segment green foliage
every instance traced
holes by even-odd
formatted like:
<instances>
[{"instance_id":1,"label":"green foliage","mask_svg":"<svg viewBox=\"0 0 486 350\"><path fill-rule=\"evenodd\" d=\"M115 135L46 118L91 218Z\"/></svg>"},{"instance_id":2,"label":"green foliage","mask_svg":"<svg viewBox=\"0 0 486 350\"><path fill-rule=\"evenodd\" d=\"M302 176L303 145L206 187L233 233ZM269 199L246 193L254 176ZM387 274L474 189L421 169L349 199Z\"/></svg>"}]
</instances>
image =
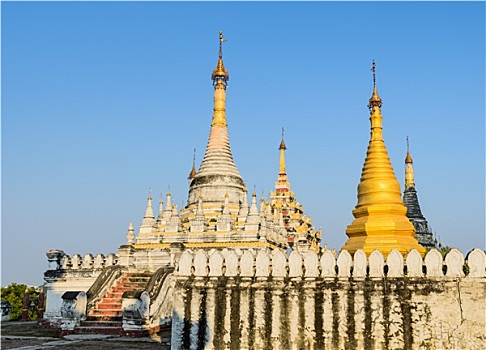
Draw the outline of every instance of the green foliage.
<instances>
[{"instance_id":1,"label":"green foliage","mask_svg":"<svg viewBox=\"0 0 486 350\"><path fill-rule=\"evenodd\" d=\"M23 297L26 292L30 293L29 297L30 301L30 304L34 303L33 307L30 307L28 314L29 320L36 320L37 318L36 312L38 303L38 297L39 293L35 287L28 287L24 284L19 284L13 283L8 286L1 288L1 301L7 301L12 305L11 314L11 320L20 320L22 313L22 303Z\"/></svg>"},{"instance_id":2,"label":"green foliage","mask_svg":"<svg viewBox=\"0 0 486 350\"><path fill-rule=\"evenodd\" d=\"M447 254L452 248L453 247L445 246L444 246L440 243L439 243L435 246L437 247L432 247L438 250L441 253L443 260ZM426 248L426 253L427 253L433 248Z\"/></svg>"},{"instance_id":3,"label":"green foliage","mask_svg":"<svg viewBox=\"0 0 486 350\"><path fill-rule=\"evenodd\" d=\"M447 254L452 248L448 246L442 246L440 243L439 246L438 250L441 254L443 259L444 259Z\"/></svg>"}]
</instances>

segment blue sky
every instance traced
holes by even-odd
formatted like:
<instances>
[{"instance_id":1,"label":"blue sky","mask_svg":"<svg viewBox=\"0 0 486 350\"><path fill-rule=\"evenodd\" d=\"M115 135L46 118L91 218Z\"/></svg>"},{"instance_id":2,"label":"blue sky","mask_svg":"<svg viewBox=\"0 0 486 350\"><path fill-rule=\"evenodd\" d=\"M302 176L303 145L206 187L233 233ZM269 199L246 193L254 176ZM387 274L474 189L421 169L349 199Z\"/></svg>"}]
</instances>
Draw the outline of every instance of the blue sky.
<instances>
[{"instance_id":1,"label":"blue sky","mask_svg":"<svg viewBox=\"0 0 486 350\"><path fill-rule=\"evenodd\" d=\"M407 134L414 163L417 189L422 211L443 243L467 252L476 247L485 247L485 4L481 2L265 2L2 2L2 286L14 282L40 285L47 263L45 253L50 249L61 249L68 253L113 253L124 242L129 221L140 226L149 186L156 200L169 186L179 208L187 198L189 172L195 147L197 165L202 160L209 132L213 101L210 75L217 62L219 30L229 39L224 45L224 61L230 75L227 97L227 112L233 156L247 187L267 196L277 178L281 127L285 128L287 171L292 188L316 227L323 227L323 239L330 248L340 248L346 240L345 229L352 221L359 180L369 138L368 100L372 92L371 61L376 59L378 91L383 100L384 137L397 178L403 186Z\"/></svg>"}]
</instances>

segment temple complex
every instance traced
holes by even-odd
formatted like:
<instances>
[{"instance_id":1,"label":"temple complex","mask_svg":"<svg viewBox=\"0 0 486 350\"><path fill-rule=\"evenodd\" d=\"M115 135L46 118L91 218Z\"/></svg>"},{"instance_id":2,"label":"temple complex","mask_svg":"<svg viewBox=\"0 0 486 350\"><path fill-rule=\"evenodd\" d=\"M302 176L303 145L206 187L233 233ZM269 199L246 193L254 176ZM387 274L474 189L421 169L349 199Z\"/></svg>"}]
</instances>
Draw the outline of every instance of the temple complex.
<instances>
[{"instance_id":1,"label":"temple complex","mask_svg":"<svg viewBox=\"0 0 486 350\"><path fill-rule=\"evenodd\" d=\"M407 209L402 201L400 187L393 170L385 145L383 137L381 108L382 101L377 92L376 83L375 64L373 60L373 92L368 105L370 110L371 134L366 158L363 167L360 182L358 186L358 202L353 212L355 219L345 230L349 238L342 249L354 253L360 248L368 255L375 249L381 250L386 256L393 248L397 249L403 254L413 249L423 254L425 250L414 237L414 227L406 215Z\"/></svg>"},{"instance_id":2,"label":"temple complex","mask_svg":"<svg viewBox=\"0 0 486 350\"><path fill-rule=\"evenodd\" d=\"M434 247L425 255L431 235L430 227L421 212L415 189L412 160L407 148L404 201L389 159L382 134L381 100L376 89L375 65L373 61L373 92L369 103L371 127L371 137L358 188L358 202L353 212L355 220L345 229L349 239L339 253L321 247L321 229L316 231L291 188L286 169L284 132L279 147L279 169L275 188L266 202L263 197L258 201L254 190L249 201L246 186L233 159L230 145L226 112L226 91L230 75L223 63L223 36L220 31L218 62L211 76L214 89L214 107L206 150L198 171L194 157L190 173L187 205L180 209L174 204L170 189L154 210L152 195L148 194L144 214L138 229L130 221L125 243L118 247L117 254L69 255L58 249L47 251L49 265L45 274L47 301L44 324L60 328L62 333L101 333L133 336L152 335L171 332L171 349L448 349L479 349L485 341L484 305L486 276L486 253L477 247L465 256L455 248L444 257Z\"/></svg>"},{"instance_id":3,"label":"temple complex","mask_svg":"<svg viewBox=\"0 0 486 350\"><path fill-rule=\"evenodd\" d=\"M302 205L296 202L285 172L285 144L283 138L280 147L280 170L275 192L272 192L270 202L265 202L262 198L259 209L255 191L248 202L246 186L233 159L229 140L226 110L226 91L230 75L224 65L222 45L225 40L220 32L220 41L218 62L211 76L214 88L214 105L209 137L204 157L197 172L194 158L189 177L189 189L187 205L180 210L172 202L170 190L167 194L165 204L160 200L157 220L152 207L152 198L149 194L145 213L134 245L132 241L135 237L132 228L129 228L127 245L121 247L120 254L126 255L128 250L135 265L147 266L159 263L165 264L170 261L170 246L174 249L221 249L230 247L244 249L261 247L286 250L295 244L295 248L304 251L311 248L319 252L319 246L321 231L315 232L310 218L304 215Z\"/></svg>"},{"instance_id":4,"label":"temple complex","mask_svg":"<svg viewBox=\"0 0 486 350\"><path fill-rule=\"evenodd\" d=\"M407 216L414 226L415 230L415 237L422 246L429 249L436 247L433 235L432 230L426 219L423 215L419 203L417 193L415 187L413 160L410 154L409 148L408 137L407 138L407 154L405 160L405 188L403 194L403 201L407 209Z\"/></svg>"},{"instance_id":5,"label":"temple complex","mask_svg":"<svg viewBox=\"0 0 486 350\"><path fill-rule=\"evenodd\" d=\"M248 202L246 186L234 162L229 141L226 112L226 91L230 75L224 65L222 45L225 40L220 32L220 42L218 62L211 76L214 88L214 103L212 121L205 155L197 172L194 159L189 178L189 189L187 205L179 211L176 205L172 203L170 191L167 194L165 206L160 200L158 217L156 220L152 208L152 197L148 198L146 212L135 243L131 247L136 263L146 264L148 254L152 255L151 261L153 261L154 250L160 250L160 263L169 261L170 246L176 244L184 248L222 249L232 247L241 249L263 247L273 249L277 248L285 250L289 247L286 226L276 209L267 203L262 202L258 210L256 193L252 194L250 205Z\"/></svg>"}]
</instances>

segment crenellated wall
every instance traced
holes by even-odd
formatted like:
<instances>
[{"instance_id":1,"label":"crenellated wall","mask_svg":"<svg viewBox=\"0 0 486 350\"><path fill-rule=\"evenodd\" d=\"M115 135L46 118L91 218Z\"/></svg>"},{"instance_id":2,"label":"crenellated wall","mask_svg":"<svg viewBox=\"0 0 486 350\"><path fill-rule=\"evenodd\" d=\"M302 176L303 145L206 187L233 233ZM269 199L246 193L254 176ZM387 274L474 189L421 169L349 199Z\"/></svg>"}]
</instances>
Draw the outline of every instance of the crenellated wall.
<instances>
[{"instance_id":1,"label":"crenellated wall","mask_svg":"<svg viewBox=\"0 0 486 350\"><path fill-rule=\"evenodd\" d=\"M208 252L201 250L195 252L188 250L181 255L174 277L174 306L172 324L172 349L337 349L484 349L486 342L485 328L486 306L486 256L483 250L473 249L465 258L459 250L452 249L443 260L442 255L434 248L424 258L414 249L404 257L394 249L386 258L378 251L373 251L368 258L360 249L352 256L346 251L342 251L337 258L328 250L319 256L311 250L303 254L294 251L288 257L280 251L248 250L242 253L228 250Z\"/></svg>"},{"instance_id":2,"label":"crenellated wall","mask_svg":"<svg viewBox=\"0 0 486 350\"><path fill-rule=\"evenodd\" d=\"M95 256L91 254L86 254L83 256L75 254L71 257L60 250L50 250L47 254L49 265L48 269L44 274L44 278L46 282L46 294L47 292L45 318L50 319L61 317L62 295L68 291L76 291L87 292L104 268L111 266L118 265L118 256L112 253L106 256L100 253Z\"/></svg>"}]
</instances>

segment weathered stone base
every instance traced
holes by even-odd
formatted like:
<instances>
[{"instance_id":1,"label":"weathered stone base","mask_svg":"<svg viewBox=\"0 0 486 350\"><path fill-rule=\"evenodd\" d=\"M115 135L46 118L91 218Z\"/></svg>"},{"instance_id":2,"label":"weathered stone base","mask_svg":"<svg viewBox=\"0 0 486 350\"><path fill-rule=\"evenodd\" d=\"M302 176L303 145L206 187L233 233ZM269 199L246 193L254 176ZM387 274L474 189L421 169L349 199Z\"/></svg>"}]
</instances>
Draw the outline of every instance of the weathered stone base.
<instances>
[{"instance_id":1,"label":"weathered stone base","mask_svg":"<svg viewBox=\"0 0 486 350\"><path fill-rule=\"evenodd\" d=\"M294 251L287 257L278 251L268 252L262 249L254 254L246 252L237 260L231 251L206 255L204 251L184 252L180 258L178 271L173 275L174 295L171 344L173 349L314 349L351 350L440 349L445 350L484 349L486 342L486 289L485 268L486 256L482 250L476 249L469 253L466 260L458 250L452 249L443 260L438 250L429 251L423 262L419 253L413 249L405 258L395 249L384 260L380 251L373 251L368 259L361 249L352 256L346 251L342 251L337 259L328 251L319 257L312 250L302 255Z\"/></svg>"},{"instance_id":2,"label":"weathered stone base","mask_svg":"<svg viewBox=\"0 0 486 350\"><path fill-rule=\"evenodd\" d=\"M192 277L188 278L176 278L172 342L173 350L192 347L210 349L430 349L484 349L486 338L484 330L486 281L466 281L459 279L440 280L417 278L314 278L296 278Z\"/></svg>"}]
</instances>

